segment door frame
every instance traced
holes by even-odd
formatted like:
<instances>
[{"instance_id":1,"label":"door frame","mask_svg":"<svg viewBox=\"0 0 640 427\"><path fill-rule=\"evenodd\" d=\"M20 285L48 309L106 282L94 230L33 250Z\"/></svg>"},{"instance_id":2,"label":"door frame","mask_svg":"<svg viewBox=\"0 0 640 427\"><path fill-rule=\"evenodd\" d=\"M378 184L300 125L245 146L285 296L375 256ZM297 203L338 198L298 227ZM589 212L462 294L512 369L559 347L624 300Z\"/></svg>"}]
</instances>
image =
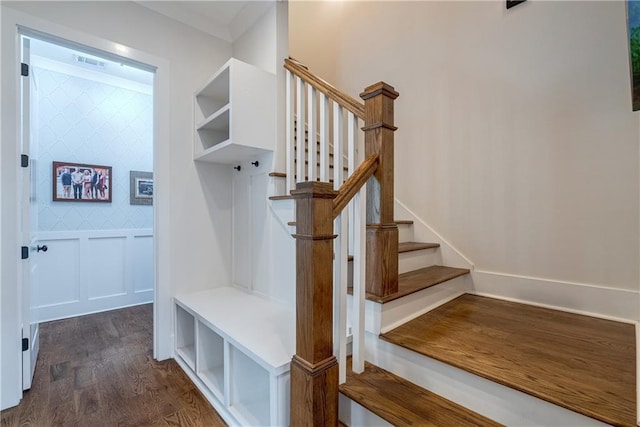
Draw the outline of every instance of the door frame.
<instances>
[{"instance_id":1,"label":"door frame","mask_svg":"<svg viewBox=\"0 0 640 427\"><path fill-rule=\"evenodd\" d=\"M169 193L170 157L170 61L164 58L39 18L4 6L0 6L0 41L1 45L0 88L1 98L0 135L3 142L0 147L0 268L0 388L0 409L4 409L18 404L22 397L22 361L21 338L22 309L21 276L22 263L19 257L19 247L29 242L22 243L19 230L20 212L18 205L19 195L19 150L20 62L20 27L34 35L38 33L99 51L103 55L119 57L131 62L155 68L153 109L154 182L155 186L154 203L154 358L161 360L172 357L172 321L170 278L170 230L169 225L170 197Z\"/></svg>"}]
</instances>

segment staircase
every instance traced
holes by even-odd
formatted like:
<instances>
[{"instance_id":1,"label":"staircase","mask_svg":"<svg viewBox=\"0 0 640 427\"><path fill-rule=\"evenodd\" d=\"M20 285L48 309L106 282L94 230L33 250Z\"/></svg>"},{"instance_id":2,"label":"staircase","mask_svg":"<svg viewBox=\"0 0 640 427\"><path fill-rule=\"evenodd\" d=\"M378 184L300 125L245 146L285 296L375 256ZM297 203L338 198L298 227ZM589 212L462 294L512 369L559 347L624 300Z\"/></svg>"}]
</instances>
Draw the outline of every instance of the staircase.
<instances>
[{"instance_id":1,"label":"staircase","mask_svg":"<svg viewBox=\"0 0 640 427\"><path fill-rule=\"evenodd\" d=\"M365 89L363 105L321 80L296 61L287 60L287 170L270 175L287 183L271 200L296 199L296 220L288 224L295 227L297 262L297 347L291 366L291 425L337 425L382 425L460 426L465 425L611 425L632 426L637 425L635 328L631 325L473 295L472 265L447 266L441 251L441 242L420 242L413 236L413 221L394 219L393 174L393 101L398 94L383 82ZM333 120L327 120L333 103ZM358 136L358 128L364 129L364 138Z\"/></svg>"}]
</instances>

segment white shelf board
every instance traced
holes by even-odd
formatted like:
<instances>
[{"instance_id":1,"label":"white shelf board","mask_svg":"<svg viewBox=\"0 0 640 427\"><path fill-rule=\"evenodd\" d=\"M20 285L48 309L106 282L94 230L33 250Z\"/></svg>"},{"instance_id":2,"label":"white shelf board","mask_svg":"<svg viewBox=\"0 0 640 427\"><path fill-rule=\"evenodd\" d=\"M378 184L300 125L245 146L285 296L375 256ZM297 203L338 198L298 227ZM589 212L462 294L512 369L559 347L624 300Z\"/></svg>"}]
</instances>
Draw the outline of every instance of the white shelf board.
<instances>
[{"instance_id":1,"label":"white shelf board","mask_svg":"<svg viewBox=\"0 0 640 427\"><path fill-rule=\"evenodd\" d=\"M232 287L219 288L175 296L176 300L189 308L200 316L202 320L214 329L225 335L229 342L266 369L276 375L288 371L288 366L295 351L295 315L294 311L260 297L253 295Z\"/></svg>"},{"instance_id":2,"label":"white shelf board","mask_svg":"<svg viewBox=\"0 0 640 427\"><path fill-rule=\"evenodd\" d=\"M197 125L196 130L210 130L221 131L226 130L228 133L229 125L229 116L230 104L227 104L206 118L201 122Z\"/></svg>"},{"instance_id":3,"label":"white shelf board","mask_svg":"<svg viewBox=\"0 0 640 427\"><path fill-rule=\"evenodd\" d=\"M184 346L186 347L181 347L177 348L177 352L180 356L185 362L189 366L193 369L195 369L195 346Z\"/></svg>"},{"instance_id":4,"label":"white shelf board","mask_svg":"<svg viewBox=\"0 0 640 427\"><path fill-rule=\"evenodd\" d=\"M219 366L212 369L203 370L198 373L198 375L202 382L221 400L223 395L224 386L223 382L224 376L224 366Z\"/></svg>"},{"instance_id":5,"label":"white shelf board","mask_svg":"<svg viewBox=\"0 0 640 427\"><path fill-rule=\"evenodd\" d=\"M272 151L259 148L248 146L233 144L230 138L203 151L194 157L194 160L212 163L220 163L227 164L236 163L240 161L256 160L256 157Z\"/></svg>"}]
</instances>

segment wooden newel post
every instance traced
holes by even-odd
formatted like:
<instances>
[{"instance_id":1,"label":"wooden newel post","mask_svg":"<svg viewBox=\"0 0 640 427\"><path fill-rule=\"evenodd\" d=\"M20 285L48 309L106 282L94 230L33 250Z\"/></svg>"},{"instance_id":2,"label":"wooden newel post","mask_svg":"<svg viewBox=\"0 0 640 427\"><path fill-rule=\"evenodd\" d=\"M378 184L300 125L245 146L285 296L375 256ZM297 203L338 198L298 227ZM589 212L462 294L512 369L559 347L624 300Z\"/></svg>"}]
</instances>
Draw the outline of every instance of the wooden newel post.
<instances>
[{"instance_id":1,"label":"wooden newel post","mask_svg":"<svg viewBox=\"0 0 640 427\"><path fill-rule=\"evenodd\" d=\"M385 296L398 291L398 229L394 216L394 133L397 129L394 125L394 101L399 95L393 87L383 82L379 82L366 88L360 95L365 105L365 157L377 152L379 156L379 167L367 183L367 200L366 215L367 223L366 246L366 289L368 293L380 296Z\"/></svg>"},{"instance_id":2,"label":"wooden newel post","mask_svg":"<svg viewBox=\"0 0 640 427\"><path fill-rule=\"evenodd\" d=\"M333 233L333 199L338 195L331 184L322 182L301 182L291 193L296 200L296 291L296 353L292 359L290 371L291 379L291 390L290 421L292 426L338 426L338 364L333 352L333 272L333 240L337 237Z\"/></svg>"}]
</instances>

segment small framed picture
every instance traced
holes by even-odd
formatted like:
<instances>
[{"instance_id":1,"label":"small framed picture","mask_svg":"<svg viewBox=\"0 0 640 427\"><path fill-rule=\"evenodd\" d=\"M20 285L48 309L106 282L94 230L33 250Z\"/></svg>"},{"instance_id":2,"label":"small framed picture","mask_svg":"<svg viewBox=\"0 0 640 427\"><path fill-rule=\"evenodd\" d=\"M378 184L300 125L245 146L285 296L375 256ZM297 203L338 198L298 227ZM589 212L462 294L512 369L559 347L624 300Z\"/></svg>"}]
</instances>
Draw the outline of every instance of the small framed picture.
<instances>
[{"instance_id":1,"label":"small framed picture","mask_svg":"<svg viewBox=\"0 0 640 427\"><path fill-rule=\"evenodd\" d=\"M154 184L152 172L130 171L130 204L135 205L153 205L153 200Z\"/></svg>"},{"instance_id":2,"label":"small framed picture","mask_svg":"<svg viewBox=\"0 0 640 427\"><path fill-rule=\"evenodd\" d=\"M112 200L112 167L100 165L53 161L52 170L52 201L80 202L95 202L110 203Z\"/></svg>"}]
</instances>

